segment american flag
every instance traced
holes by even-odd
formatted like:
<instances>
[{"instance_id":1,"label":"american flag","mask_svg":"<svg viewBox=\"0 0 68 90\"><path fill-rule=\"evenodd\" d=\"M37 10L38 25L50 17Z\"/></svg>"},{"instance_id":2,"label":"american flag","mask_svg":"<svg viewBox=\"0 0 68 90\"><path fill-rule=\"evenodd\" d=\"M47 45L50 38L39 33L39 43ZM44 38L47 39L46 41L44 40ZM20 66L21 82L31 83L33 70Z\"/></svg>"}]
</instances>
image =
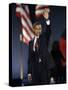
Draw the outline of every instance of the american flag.
<instances>
[{"instance_id":1,"label":"american flag","mask_svg":"<svg viewBox=\"0 0 68 90\"><path fill-rule=\"evenodd\" d=\"M22 34L20 36L20 41L21 39L24 43L29 44L29 41L33 39L34 37L33 30L32 32L33 27L32 29L32 23L30 19L30 14L28 5L26 5L16 4L16 16L20 18L21 19L22 29Z\"/></svg>"},{"instance_id":2,"label":"american flag","mask_svg":"<svg viewBox=\"0 0 68 90\"><path fill-rule=\"evenodd\" d=\"M35 9L35 13L36 17L41 17L43 14L44 10L48 8L48 6L46 5L36 5Z\"/></svg>"}]
</instances>

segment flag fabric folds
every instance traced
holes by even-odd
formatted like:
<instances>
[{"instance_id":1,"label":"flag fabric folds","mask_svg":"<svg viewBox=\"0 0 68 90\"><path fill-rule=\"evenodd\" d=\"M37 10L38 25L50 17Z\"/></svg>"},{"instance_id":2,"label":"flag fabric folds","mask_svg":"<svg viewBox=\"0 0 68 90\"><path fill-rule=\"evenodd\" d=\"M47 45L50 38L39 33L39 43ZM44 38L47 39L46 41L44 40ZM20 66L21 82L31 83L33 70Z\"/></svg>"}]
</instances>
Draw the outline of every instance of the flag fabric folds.
<instances>
[{"instance_id":1,"label":"flag fabric folds","mask_svg":"<svg viewBox=\"0 0 68 90\"><path fill-rule=\"evenodd\" d=\"M44 5L36 5L35 9L35 13L36 17L41 17L44 11L44 10L48 8L48 6Z\"/></svg>"},{"instance_id":2,"label":"flag fabric folds","mask_svg":"<svg viewBox=\"0 0 68 90\"><path fill-rule=\"evenodd\" d=\"M16 4L16 16L20 18L21 19L22 29L22 34L20 36L20 40L21 40L28 45L30 40L32 40L34 38L34 34L32 29L33 29L31 20L30 19L30 14L28 5L26 5Z\"/></svg>"}]
</instances>

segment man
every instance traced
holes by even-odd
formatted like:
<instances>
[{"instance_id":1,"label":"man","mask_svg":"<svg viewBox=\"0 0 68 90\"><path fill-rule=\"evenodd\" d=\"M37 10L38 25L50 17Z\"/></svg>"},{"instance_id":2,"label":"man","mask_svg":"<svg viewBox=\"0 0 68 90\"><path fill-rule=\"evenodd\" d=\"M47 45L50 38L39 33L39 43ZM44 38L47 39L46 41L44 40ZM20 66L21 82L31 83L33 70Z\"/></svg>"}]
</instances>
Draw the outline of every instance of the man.
<instances>
[{"instance_id":1,"label":"man","mask_svg":"<svg viewBox=\"0 0 68 90\"><path fill-rule=\"evenodd\" d=\"M41 22L40 21L35 23L33 26L33 30L35 34L35 38L29 43L29 53L28 68L28 80L32 80L32 82L34 85L45 84L49 84L50 80L50 68L51 70L54 66L54 63L51 56L48 51L48 42L50 35L51 32L50 27L49 14L49 10L47 13L47 8L43 14L44 18L46 21L45 23L46 27L46 29L44 26L45 32L43 31L43 27Z\"/></svg>"}]
</instances>

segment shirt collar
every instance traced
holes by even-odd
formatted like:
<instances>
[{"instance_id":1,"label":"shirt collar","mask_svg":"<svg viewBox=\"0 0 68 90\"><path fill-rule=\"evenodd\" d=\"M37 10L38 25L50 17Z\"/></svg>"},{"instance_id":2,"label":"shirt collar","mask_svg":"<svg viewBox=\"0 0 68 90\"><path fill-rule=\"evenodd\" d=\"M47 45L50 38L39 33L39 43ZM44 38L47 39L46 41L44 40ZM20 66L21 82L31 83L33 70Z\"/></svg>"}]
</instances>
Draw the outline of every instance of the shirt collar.
<instances>
[{"instance_id":1,"label":"shirt collar","mask_svg":"<svg viewBox=\"0 0 68 90\"><path fill-rule=\"evenodd\" d=\"M38 37L40 36L35 36L36 39L40 38Z\"/></svg>"}]
</instances>

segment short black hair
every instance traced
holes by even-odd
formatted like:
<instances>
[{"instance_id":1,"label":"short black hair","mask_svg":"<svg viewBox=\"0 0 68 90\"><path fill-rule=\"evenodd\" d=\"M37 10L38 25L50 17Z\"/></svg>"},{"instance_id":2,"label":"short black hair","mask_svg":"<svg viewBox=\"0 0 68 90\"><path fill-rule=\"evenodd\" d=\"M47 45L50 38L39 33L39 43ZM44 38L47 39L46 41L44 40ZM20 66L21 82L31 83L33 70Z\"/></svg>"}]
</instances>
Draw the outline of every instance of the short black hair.
<instances>
[{"instance_id":1,"label":"short black hair","mask_svg":"<svg viewBox=\"0 0 68 90\"><path fill-rule=\"evenodd\" d=\"M39 22L35 22L33 25L33 27L34 29L36 25L41 25L41 23Z\"/></svg>"}]
</instances>

